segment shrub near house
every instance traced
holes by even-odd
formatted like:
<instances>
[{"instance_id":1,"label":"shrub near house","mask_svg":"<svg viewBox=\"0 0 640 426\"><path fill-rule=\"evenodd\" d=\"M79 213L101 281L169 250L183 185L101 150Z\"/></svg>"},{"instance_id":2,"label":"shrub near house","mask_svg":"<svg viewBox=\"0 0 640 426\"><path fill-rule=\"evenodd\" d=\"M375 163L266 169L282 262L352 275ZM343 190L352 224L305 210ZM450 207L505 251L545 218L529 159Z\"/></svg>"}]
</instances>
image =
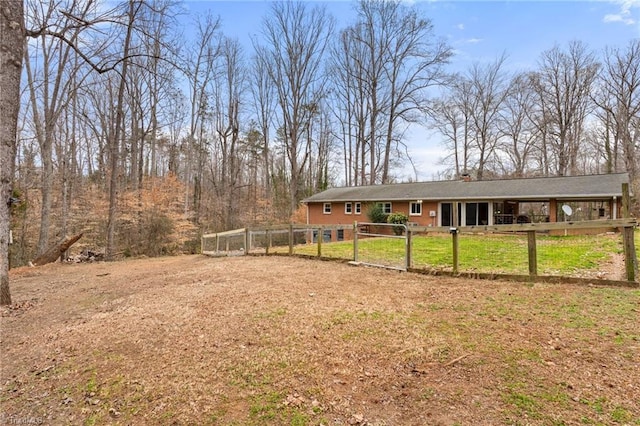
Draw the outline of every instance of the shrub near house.
<instances>
[{"instance_id":1,"label":"shrub near house","mask_svg":"<svg viewBox=\"0 0 640 426\"><path fill-rule=\"evenodd\" d=\"M408 221L408 217L405 213L401 212L395 212L387 216L387 223L393 224L406 225ZM402 235L405 227L399 226L393 228L393 230L396 235Z\"/></svg>"}]
</instances>

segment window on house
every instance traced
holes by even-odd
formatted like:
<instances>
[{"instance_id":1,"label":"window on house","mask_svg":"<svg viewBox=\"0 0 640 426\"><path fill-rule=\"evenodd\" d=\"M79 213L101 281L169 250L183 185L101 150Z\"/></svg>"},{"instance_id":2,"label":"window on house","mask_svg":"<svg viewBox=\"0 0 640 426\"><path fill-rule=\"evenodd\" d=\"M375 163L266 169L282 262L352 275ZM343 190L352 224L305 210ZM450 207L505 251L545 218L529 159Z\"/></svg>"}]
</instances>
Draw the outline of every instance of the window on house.
<instances>
[{"instance_id":1,"label":"window on house","mask_svg":"<svg viewBox=\"0 0 640 426\"><path fill-rule=\"evenodd\" d=\"M440 210L441 226L447 227L456 226L460 226L462 222L462 207L461 203L457 203L458 213L458 221L457 225L454 225L453 214L453 209L454 203L440 203Z\"/></svg>"},{"instance_id":2,"label":"window on house","mask_svg":"<svg viewBox=\"0 0 640 426\"><path fill-rule=\"evenodd\" d=\"M352 214L352 203L350 202L346 203L345 204L345 214Z\"/></svg>"},{"instance_id":3,"label":"window on house","mask_svg":"<svg viewBox=\"0 0 640 426\"><path fill-rule=\"evenodd\" d=\"M337 241L343 241L344 239L344 230L342 229L338 229L336 232L336 237Z\"/></svg>"},{"instance_id":4,"label":"window on house","mask_svg":"<svg viewBox=\"0 0 640 426\"><path fill-rule=\"evenodd\" d=\"M385 214L391 214L392 212L392 203L390 202L379 203L382 207L382 212Z\"/></svg>"},{"instance_id":5,"label":"window on house","mask_svg":"<svg viewBox=\"0 0 640 426\"><path fill-rule=\"evenodd\" d=\"M356 202L355 205L355 214L361 214L361 204L360 202Z\"/></svg>"},{"instance_id":6,"label":"window on house","mask_svg":"<svg viewBox=\"0 0 640 426\"><path fill-rule=\"evenodd\" d=\"M331 214L331 203L324 203L323 208L323 213L326 214Z\"/></svg>"},{"instance_id":7,"label":"window on house","mask_svg":"<svg viewBox=\"0 0 640 426\"><path fill-rule=\"evenodd\" d=\"M465 225L468 226L472 226L477 225L477 218L478 208L477 203L466 203L465 208Z\"/></svg>"},{"instance_id":8,"label":"window on house","mask_svg":"<svg viewBox=\"0 0 640 426\"><path fill-rule=\"evenodd\" d=\"M326 242L331 242L331 236L332 231L330 230L323 230L322 236L323 240L321 241ZM313 230L312 235L312 241L313 243L317 243L318 234L319 230Z\"/></svg>"},{"instance_id":9,"label":"window on house","mask_svg":"<svg viewBox=\"0 0 640 426\"><path fill-rule=\"evenodd\" d=\"M489 215L489 210L488 203L477 203L474 202L470 203L465 203L465 220L464 222L466 226L488 225Z\"/></svg>"},{"instance_id":10,"label":"window on house","mask_svg":"<svg viewBox=\"0 0 640 426\"><path fill-rule=\"evenodd\" d=\"M414 216L418 216L422 215L422 203L420 202L411 202L410 205L410 215Z\"/></svg>"}]
</instances>

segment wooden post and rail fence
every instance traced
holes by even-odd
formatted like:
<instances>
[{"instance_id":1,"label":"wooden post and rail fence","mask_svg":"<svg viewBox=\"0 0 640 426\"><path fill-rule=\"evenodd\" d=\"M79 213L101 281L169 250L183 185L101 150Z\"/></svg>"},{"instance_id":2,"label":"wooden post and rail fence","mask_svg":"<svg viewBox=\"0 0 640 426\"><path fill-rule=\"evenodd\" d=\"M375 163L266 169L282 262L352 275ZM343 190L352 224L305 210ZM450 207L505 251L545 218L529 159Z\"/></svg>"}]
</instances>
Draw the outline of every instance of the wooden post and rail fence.
<instances>
[{"instance_id":1,"label":"wooden post and rail fence","mask_svg":"<svg viewBox=\"0 0 640 426\"><path fill-rule=\"evenodd\" d=\"M412 240L416 235L449 233L452 238L452 275L459 275L459 234L527 234L528 279L538 279L538 248L537 235L563 232L580 233L580 231L598 229L602 230L617 229L621 233L625 264L625 280L629 282L638 282L638 261L634 238L634 231L638 224L635 218L583 221L573 221L550 223L528 223L505 225L492 225L449 227L402 226L404 231L402 236L369 234L361 229L384 224L355 223L350 225L305 225L291 224L251 229L246 228L214 234L210 234L202 236L202 253L212 255L247 254L251 252L256 253L256 247L260 247L260 254L275 254L274 247L287 247L287 255L294 255L295 247L302 244L314 243L316 247L316 257L323 257L323 252L325 231L334 231L351 232L353 239L353 251L352 258L347 260L358 261L358 235L402 238L406 239L406 263L402 270L412 269L412 261L413 255ZM234 237L238 240L235 244L225 237ZM279 242L274 242L274 238L279 238Z\"/></svg>"},{"instance_id":2,"label":"wooden post and rail fence","mask_svg":"<svg viewBox=\"0 0 640 426\"><path fill-rule=\"evenodd\" d=\"M636 219L626 218L627 219L583 221L548 223L530 223L507 225L479 226L468 226L452 228L424 227L410 227L410 231L414 233L447 232L447 229L452 234L453 254L453 272L458 273L459 263L458 234L463 233L467 234L490 233L527 233L528 267L529 276L534 277L538 276L537 261L537 233L547 233L556 231L607 229L619 229L622 235L625 261L625 277L627 281L634 282L638 276L638 261L634 238L634 230L637 225Z\"/></svg>"}]
</instances>

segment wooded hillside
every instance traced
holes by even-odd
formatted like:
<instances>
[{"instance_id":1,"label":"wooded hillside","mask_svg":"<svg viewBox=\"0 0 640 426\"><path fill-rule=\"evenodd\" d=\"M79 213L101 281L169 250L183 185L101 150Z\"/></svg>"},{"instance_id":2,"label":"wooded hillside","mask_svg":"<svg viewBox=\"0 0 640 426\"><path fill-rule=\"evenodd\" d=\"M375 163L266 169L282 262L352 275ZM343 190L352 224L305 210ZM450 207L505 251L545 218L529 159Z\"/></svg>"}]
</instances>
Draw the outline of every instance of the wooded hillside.
<instances>
[{"instance_id":1,"label":"wooded hillside","mask_svg":"<svg viewBox=\"0 0 640 426\"><path fill-rule=\"evenodd\" d=\"M340 28L326 8L314 3L273 3L251 47L224 35L212 2L212 15L192 17L193 28L183 32L184 12L180 3L167 0L104 2L99 0L25 1L26 52L24 58L11 225L15 236L10 256L14 266L26 263L63 236L85 232L78 245L106 252L107 257L144 254L153 255L195 250L199 234L258 224L288 222L304 197L333 185L362 185L414 180L419 176L405 172L412 159L407 149L407 128L418 125L433 131L447 153L442 160L448 169L436 177L453 178L468 172L474 179L630 172L636 194L640 193L640 40L595 52L579 40L540 52L536 69L514 72L506 55L487 62L477 62L465 71L454 73L446 66L454 53L427 16L403 2L355 2L355 22Z\"/></svg>"}]
</instances>

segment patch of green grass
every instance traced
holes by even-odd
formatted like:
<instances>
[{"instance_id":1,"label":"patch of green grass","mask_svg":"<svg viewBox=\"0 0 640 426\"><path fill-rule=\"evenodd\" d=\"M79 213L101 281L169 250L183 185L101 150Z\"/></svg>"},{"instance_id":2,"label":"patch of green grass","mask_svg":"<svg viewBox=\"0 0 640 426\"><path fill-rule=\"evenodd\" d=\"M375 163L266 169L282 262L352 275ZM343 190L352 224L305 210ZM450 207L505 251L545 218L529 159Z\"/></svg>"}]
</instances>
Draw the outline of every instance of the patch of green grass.
<instances>
[{"instance_id":1,"label":"patch of green grass","mask_svg":"<svg viewBox=\"0 0 640 426\"><path fill-rule=\"evenodd\" d=\"M84 426L93 426L97 424L97 419L98 421L99 415L96 413L95 413L86 418L84 422L83 421Z\"/></svg>"},{"instance_id":2,"label":"patch of green grass","mask_svg":"<svg viewBox=\"0 0 640 426\"><path fill-rule=\"evenodd\" d=\"M291 413L290 425L293 426L304 426L308 424L309 424L309 419L307 415L297 410L293 410L292 415Z\"/></svg>"},{"instance_id":3,"label":"patch of green grass","mask_svg":"<svg viewBox=\"0 0 640 426\"><path fill-rule=\"evenodd\" d=\"M96 378L97 375L95 370L93 370L90 377L87 382L85 386L85 392L88 394L93 393L97 393L98 391L98 386Z\"/></svg>"},{"instance_id":4,"label":"patch of green grass","mask_svg":"<svg viewBox=\"0 0 640 426\"><path fill-rule=\"evenodd\" d=\"M619 405L614 406L610 405L607 399L603 397L594 400L580 399L580 403L584 404L590 407L599 418L605 415L609 417L613 424L640 424L640 417L634 418L633 412L627 408ZM584 416L582 420L584 424L600 424L598 421Z\"/></svg>"},{"instance_id":5,"label":"patch of green grass","mask_svg":"<svg viewBox=\"0 0 640 426\"><path fill-rule=\"evenodd\" d=\"M640 300L640 290L628 290L624 293L611 288L597 288L589 292L587 296L591 295L593 299L591 305L598 308L599 312L606 313L610 318L623 319L633 319L637 318L637 307ZM585 297L581 296L582 300Z\"/></svg>"},{"instance_id":6,"label":"patch of green grass","mask_svg":"<svg viewBox=\"0 0 640 426\"><path fill-rule=\"evenodd\" d=\"M585 312L583 303L574 302L572 303L568 303L561 306L558 311L559 316L564 319L566 328L580 328L589 329L594 327L595 323L591 312Z\"/></svg>"},{"instance_id":7,"label":"patch of green grass","mask_svg":"<svg viewBox=\"0 0 640 426\"><path fill-rule=\"evenodd\" d=\"M434 396L436 393L435 389L431 387L426 387L420 395L420 399L424 401L427 401L434 397Z\"/></svg>"},{"instance_id":8,"label":"patch of green grass","mask_svg":"<svg viewBox=\"0 0 640 426\"><path fill-rule=\"evenodd\" d=\"M572 402L571 398L562 386L546 386L539 383L535 385L528 384L528 381L519 381L514 376L507 389L503 396L504 401L512 406L509 414L514 417L512 420L524 418L524 417L538 420L545 424L561 425L563 422L553 418L552 414L554 410L552 407L561 407L566 410L570 409ZM522 372L523 370L515 367L513 371L518 371ZM534 382L536 382L535 377L530 377Z\"/></svg>"},{"instance_id":9,"label":"patch of green grass","mask_svg":"<svg viewBox=\"0 0 640 426\"><path fill-rule=\"evenodd\" d=\"M287 308L275 308L275 309L265 312L259 312L255 314L255 318L260 320L267 319L279 318L285 316L287 312Z\"/></svg>"},{"instance_id":10,"label":"patch of green grass","mask_svg":"<svg viewBox=\"0 0 640 426\"><path fill-rule=\"evenodd\" d=\"M520 413L525 414L529 417L534 418L540 418L540 406L534 397L524 393L518 392L511 390L505 397L505 401L513 405L517 408Z\"/></svg>"},{"instance_id":11,"label":"patch of green grass","mask_svg":"<svg viewBox=\"0 0 640 426\"><path fill-rule=\"evenodd\" d=\"M611 419L616 423L625 424L629 424L633 418L633 414L629 410L625 408L620 406L616 406L610 414ZM640 419L635 419L639 421Z\"/></svg>"},{"instance_id":12,"label":"patch of green grass","mask_svg":"<svg viewBox=\"0 0 640 426\"><path fill-rule=\"evenodd\" d=\"M604 412L604 407L606 402L606 398L597 398L597 399L593 401L585 400L587 399L582 399L579 401L586 405L587 405L592 409L593 409L595 413L599 414L603 414Z\"/></svg>"},{"instance_id":13,"label":"patch of green grass","mask_svg":"<svg viewBox=\"0 0 640 426\"><path fill-rule=\"evenodd\" d=\"M230 378L229 384L232 386L237 386L241 388L261 388L271 384L272 380L263 367L263 366L253 362L242 362L244 363L231 365L228 369L228 371Z\"/></svg>"},{"instance_id":14,"label":"patch of green grass","mask_svg":"<svg viewBox=\"0 0 640 426\"><path fill-rule=\"evenodd\" d=\"M549 236L538 239L538 267L545 274L566 274L580 270L587 270L596 268L600 263L608 258L611 254L621 252L621 237L617 235L608 236L597 235L593 236Z\"/></svg>"},{"instance_id":15,"label":"patch of green grass","mask_svg":"<svg viewBox=\"0 0 640 426\"><path fill-rule=\"evenodd\" d=\"M570 406L572 400L565 390L559 387L553 387L548 389L543 389L539 394L539 398L547 402L556 404L566 408Z\"/></svg>"},{"instance_id":16,"label":"patch of green grass","mask_svg":"<svg viewBox=\"0 0 640 426\"><path fill-rule=\"evenodd\" d=\"M225 421L225 417L228 413L228 410L224 407L218 406L216 409L209 413L206 422L210 425L214 425L223 424L228 425L231 424Z\"/></svg>"},{"instance_id":17,"label":"patch of green grass","mask_svg":"<svg viewBox=\"0 0 640 426\"><path fill-rule=\"evenodd\" d=\"M275 420L278 414L279 408L279 404L283 399L282 393L277 392L273 392L260 395L254 398L253 402L249 408L249 413L251 417L261 421L271 420Z\"/></svg>"},{"instance_id":18,"label":"patch of green grass","mask_svg":"<svg viewBox=\"0 0 640 426\"><path fill-rule=\"evenodd\" d=\"M570 275L585 270L594 270L613 253L619 253L622 249L621 236L616 234L608 235L555 236L537 235L538 273L542 275ZM526 236L514 234L504 235L487 235L463 234L459 237L459 270L467 272L528 274L528 245ZM446 234L429 234L412 237L412 265L416 268L425 268L448 269L452 267L453 247L451 236ZM404 240L391 238L365 238L359 240L358 261L402 267L405 254ZM343 241L322 244L322 257L353 259L353 241ZM294 253L314 256L317 255L317 244L295 246ZM636 232L635 240L640 241L640 232ZM636 242L636 249L640 254L640 243Z\"/></svg>"},{"instance_id":19,"label":"patch of green grass","mask_svg":"<svg viewBox=\"0 0 640 426\"><path fill-rule=\"evenodd\" d=\"M290 406L283 403L285 399L283 393L278 391L268 391L252 398L252 402L249 408L249 416L252 420L253 424L287 424L293 426L303 426L310 423L309 415L304 412L301 408Z\"/></svg>"}]
</instances>

